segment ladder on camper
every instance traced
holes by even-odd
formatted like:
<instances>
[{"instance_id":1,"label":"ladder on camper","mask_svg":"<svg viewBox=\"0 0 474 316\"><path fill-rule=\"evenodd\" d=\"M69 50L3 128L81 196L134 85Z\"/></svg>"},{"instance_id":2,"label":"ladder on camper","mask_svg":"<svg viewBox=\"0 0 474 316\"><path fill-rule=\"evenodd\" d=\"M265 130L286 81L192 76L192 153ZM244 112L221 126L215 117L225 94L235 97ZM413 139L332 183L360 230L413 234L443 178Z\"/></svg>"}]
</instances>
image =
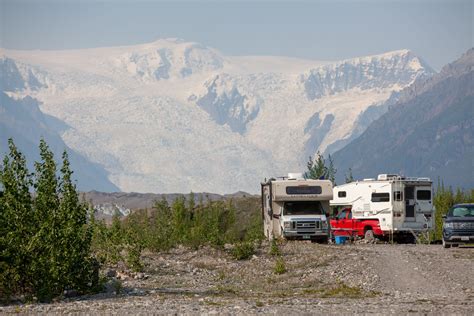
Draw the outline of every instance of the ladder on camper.
<instances>
[{"instance_id":1,"label":"ladder on camper","mask_svg":"<svg viewBox=\"0 0 474 316\"><path fill-rule=\"evenodd\" d=\"M392 204L393 202L392 223L390 233L390 243L393 244L394 242L394 214L395 212L399 213L403 208L404 200L404 192L403 188L402 177L401 176L397 176L393 178L393 199Z\"/></svg>"}]
</instances>

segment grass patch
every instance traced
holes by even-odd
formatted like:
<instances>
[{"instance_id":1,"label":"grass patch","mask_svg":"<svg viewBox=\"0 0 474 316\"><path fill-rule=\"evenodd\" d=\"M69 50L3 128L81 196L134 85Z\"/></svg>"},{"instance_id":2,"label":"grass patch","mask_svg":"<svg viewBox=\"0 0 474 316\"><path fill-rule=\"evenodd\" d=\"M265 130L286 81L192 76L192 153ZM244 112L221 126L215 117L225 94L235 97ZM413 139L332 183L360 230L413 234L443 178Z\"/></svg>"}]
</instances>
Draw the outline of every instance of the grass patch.
<instances>
[{"instance_id":1,"label":"grass patch","mask_svg":"<svg viewBox=\"0 0 474 316\"><path fill-rule=\"evenodd\" d=\"M280 275L286 273L287 271L285 263L282 257L278 257L280 258L277 258L274 269L274 273Z\"/></svg>"},{"instance_id":2,"label":"grass patch","mask_svg":"<svg viewBox=\"0 0 474 316\"><path fill-rule=\"evenodd\" d=\"M221 281L225 279L226 277L226 275L224 271L219 271L218 275L217 277L219 281Z\"/></svg>"},{"instance_id":3,"label":"grass patch","mask_svg":"<svg viewBox=\"0 0 474 316\"><path fill-rule=\"evenodd\" d=\"M256 301L255 304L256 307L263 307L264 305L264 303L260 301Z\"/></svg>"},{"instance_id":4,"label":"grass patch","mask_svg":"<svg viewBox=\"0 0 474 316\"><path fill-rule=\"evenodd\" d=\"M282 255L281 250L280 250L276 239L272 239L270 247L270 255L275 256L280 256Z\"/></svg>"},{"instance_id":5,"label":"grass patch","mask_svg":"<svg viewBox=\"0 0 474 316\"><path fill-rule=\"evenodd\" d=\"M323 289L307 288L309 289L305 289L301 292L304 294L318 294L318 295L322 293L324 293L325 290Z\"/></svg>"},{"instance_id":6,"label":"grass patch","mask_svg":"<svg viewBox=\"0 0 474 316\"><path fill-rule=\"evenodd\" d=\"M218 294L225 295L231 294L233 295L237 295L238 293L238 291L237 290L233 288L228 286L223 286L219 285L217 286L216 287L216 292L217 290Z\"/></svg>"}]
</instances>

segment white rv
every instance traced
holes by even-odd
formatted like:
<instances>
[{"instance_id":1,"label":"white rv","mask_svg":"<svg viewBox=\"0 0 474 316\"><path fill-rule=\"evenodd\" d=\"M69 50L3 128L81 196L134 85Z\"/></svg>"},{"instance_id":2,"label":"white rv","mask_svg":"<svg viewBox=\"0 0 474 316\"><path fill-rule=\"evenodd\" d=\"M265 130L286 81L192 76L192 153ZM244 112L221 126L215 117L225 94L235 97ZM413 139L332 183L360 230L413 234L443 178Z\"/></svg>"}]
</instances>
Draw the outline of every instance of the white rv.
<instances>
[{"instance_id":1,"label":"white rv","mask_svg":"<svg viewBox=\"0 0 474 316\"><path fill-rule=\"evenodd\" d=\"M377 179L366 179L337 186L334 189L334 198L331 202L331 207L338 212L337 217L331 221L331 228L334 235L362 236L369 239L375 236L400 236L404 235L409 238L421 232L432 229L434 218L434 210L432 198L432 181L428 178L411 178L388 174L380 174Z\"/></svg>"},{"instance_id":2,"label":"white rv","mask_svg":"<svg viewBox=\"0 0 474 316\"><path fill-rule=\"evenodd\" d=\"M265 235L269 240L280 237L288 239L306 239L323 241L327 241L328 237L328 224L327 215L329 212L329 201L333 198L332 189L332 183L328 180L314 180L304 179L302 174L289 173L288 177L284 177L276 179L271 179L261 184L262 202L262 215L264 222L264 231Z\"/></svg>"}]
</instances>

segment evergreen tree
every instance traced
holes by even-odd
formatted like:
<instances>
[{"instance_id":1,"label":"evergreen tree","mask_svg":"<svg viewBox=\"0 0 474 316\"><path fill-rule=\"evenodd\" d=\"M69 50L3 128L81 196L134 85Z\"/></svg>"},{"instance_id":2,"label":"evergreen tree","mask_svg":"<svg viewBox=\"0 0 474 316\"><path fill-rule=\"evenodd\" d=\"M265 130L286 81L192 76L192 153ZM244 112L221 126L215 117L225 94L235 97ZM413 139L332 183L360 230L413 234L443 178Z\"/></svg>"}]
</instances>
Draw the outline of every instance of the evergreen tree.
<instances>
[{"instance_id":1,"label":"evergreen tree","mask_svg":"<svg viewBox=\"0 0 474 316\"><path fill-rule=\"evenodd\" d=\"M327 179L329 179L335 187L336 184L335 177L337 170L334 165L331 155L329 153L328 157L329 165L327 168Z\"/></svg>"},{"instance_id":2,"label":"evergreen tree","mask_svg":"<svg viewBox=\"0 0 474 316\"><path fill-rule=\"evenodd\" d=\"M352 175L352 170L353 169L349 168L348 173L349 174L345 176L345 183L350 183L354 181L353 174Z\"/></svg>"},{"instance_id":3,"label":"evergreen tree","mask_svg":"<svg viewBox=\"0 0 474 316\"><path fill-rule=\"evenodd\" d=\"M314 160L310 155L309 160L307 163L307 171L305 174L306 178L311 179L327 179L331 181L336 186L335 177L337 170L334 165L331 155L328 156L328 166L326 165L326 161L319 151L318 151Z\"/></svg>"},{"instance_id":4,"label":"evergreen tree","mask_svg":"<svg viewBox=\"0 0 474 316\"><path fill-rule=\"evenodd\" d=\"M310 155L309 160L307 163L307 171L305 174L306 178L311 179L315 179L326 178L327 180L328 173L328 169L325 164L325 160L323 156L321 155L319 151L318 151L316 156L314 160Z\"/></svg>"}]
</instances>

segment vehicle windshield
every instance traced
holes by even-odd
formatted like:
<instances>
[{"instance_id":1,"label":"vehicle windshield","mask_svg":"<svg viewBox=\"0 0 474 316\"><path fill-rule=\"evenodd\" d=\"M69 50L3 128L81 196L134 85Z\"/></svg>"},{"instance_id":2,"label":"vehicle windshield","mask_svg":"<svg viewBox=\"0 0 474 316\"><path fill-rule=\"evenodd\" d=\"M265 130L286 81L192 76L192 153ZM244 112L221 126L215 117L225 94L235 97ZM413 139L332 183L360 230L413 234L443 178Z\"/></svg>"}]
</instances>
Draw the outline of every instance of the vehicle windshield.
<instances>
[{"instance_id":1,"label":"vehicle windshield","mask_svg":"<svg viewBox=\"0 0 474 316\"><path fill-rule=\"evenodd\" d=\"M448 214L449 217L465 217L469 216L470 217L474 217L474 205L465 205L461 206L456 206L451 209Z\"/></svg>"},{"instance_id":2,"label":"vehicle windshield","mask_svg":"<svg viewBox=\"0 0 474 316\"><path fill-rule=\"evenodd\" d=\"M323 214L323 209L321 203L318 201L296 201L294 202L285 202L284 205L284 215L319 215Z\"/></svg>"}]
</instances>

